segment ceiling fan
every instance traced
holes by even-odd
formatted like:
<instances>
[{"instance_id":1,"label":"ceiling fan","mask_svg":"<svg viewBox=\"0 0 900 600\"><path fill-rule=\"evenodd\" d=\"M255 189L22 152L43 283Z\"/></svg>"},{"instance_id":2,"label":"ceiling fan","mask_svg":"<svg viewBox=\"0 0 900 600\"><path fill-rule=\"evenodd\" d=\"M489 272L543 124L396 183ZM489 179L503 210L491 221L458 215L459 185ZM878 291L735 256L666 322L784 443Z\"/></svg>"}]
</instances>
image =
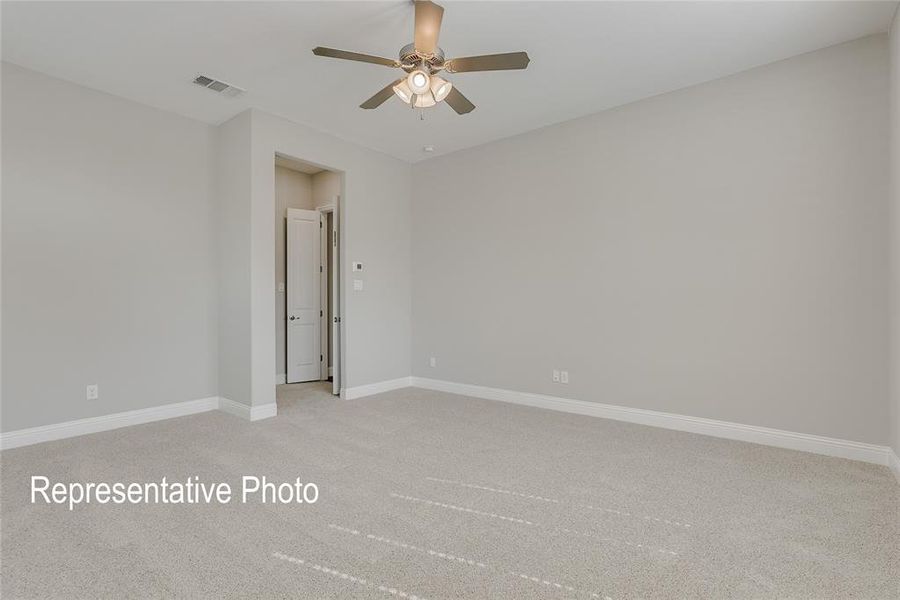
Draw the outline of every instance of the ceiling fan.
<instances>
[{"instance_id":1,"label":"ceiling fan","mask_svg":"<svg viewBox=\"0 0 900 600\"><path fill-rule=\"evenodd\" d=\"M525 69L530 60L526 52L518 52L445 59L443 50L437 45L444 8L428 0L415 0L415 19L414 42L400 49L399 61L360 53L321 47L313 48L313 54L321 56L376 64L404 70L406 75L389 84L359 106L364 109L374 109L381 105L394 94L413 108L428 108L444 100L460 115L471 112L475 107L455 86L437 74L442 71L453 73L484 71Z\"/></svg>"}]
</instances>

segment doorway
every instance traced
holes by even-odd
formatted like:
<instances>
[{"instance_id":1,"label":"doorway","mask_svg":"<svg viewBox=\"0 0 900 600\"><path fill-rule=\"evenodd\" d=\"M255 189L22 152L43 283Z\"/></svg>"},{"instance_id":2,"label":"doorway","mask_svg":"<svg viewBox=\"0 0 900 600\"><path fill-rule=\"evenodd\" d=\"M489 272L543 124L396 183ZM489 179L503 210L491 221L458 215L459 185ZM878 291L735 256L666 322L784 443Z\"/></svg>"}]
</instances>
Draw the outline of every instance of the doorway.
<instances>
[{"instance_id":1,"label":"doorway","mask_svg":"<svg viewBox=\"0 0 900 600\"><path fill-rule=\"evenodd\" d=\"M297 160L275 155L276 267L278 317L276 321L276 375L278 384L292 384L318 381L331 383L328 387L333 394L340 395L341 388L340 233L339 205L342 180L340 174Z\"/></svg>"}]
</instances>

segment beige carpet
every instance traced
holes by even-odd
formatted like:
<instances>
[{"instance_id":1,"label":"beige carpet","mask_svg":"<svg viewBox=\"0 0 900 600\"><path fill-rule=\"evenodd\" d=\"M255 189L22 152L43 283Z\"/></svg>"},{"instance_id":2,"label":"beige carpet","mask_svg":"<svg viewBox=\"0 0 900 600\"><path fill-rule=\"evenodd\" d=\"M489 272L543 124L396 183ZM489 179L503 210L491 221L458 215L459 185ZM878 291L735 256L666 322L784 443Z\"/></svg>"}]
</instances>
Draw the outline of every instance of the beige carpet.
<instances>
[{"instance_id":1,"label":"beige carpet","mask_svg":"<svg viewBox=\"0 0 900 600\"><path fill-rule=\"evenodd\" d=\"M883 467L724 440L413 389L402 390L354 401L335 400L319 384L279 387L279 417L252 424L215 412L2 452L2 594L4 598L610 598L809 598L900 599L900 487ZM67 507L28 504L28 480L33 473L58 481L147 481L198 476L205 482L227 481L238 489L241 475L264 475L275 481L312 480L321 490L315 505L118 505Z\"/></svg>"}]
</instances>

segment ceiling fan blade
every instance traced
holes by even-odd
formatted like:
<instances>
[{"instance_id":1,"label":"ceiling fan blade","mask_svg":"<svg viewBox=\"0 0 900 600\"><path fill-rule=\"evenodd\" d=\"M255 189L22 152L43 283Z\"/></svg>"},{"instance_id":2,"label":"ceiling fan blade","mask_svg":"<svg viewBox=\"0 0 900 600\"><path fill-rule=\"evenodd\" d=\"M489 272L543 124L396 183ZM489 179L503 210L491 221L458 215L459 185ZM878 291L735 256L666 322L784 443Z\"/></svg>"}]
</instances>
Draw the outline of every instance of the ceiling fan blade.
<instances>
[{"instance_id":1,"label":"ceiling fan blade","mask_svg":"<svg viewBox=\"0 0 900 600\"><path fill-rule=\"evenodd\" d=\"M526 52L514 52L508 53L457 58L446 61L445 67L449 72L456 73L482 71L509 70L524 69L528 66L530 60Z\"/></svg>"},{"instance_id":2,"label":"ceiling fan blade","mask_svg":"<svg viewBox=\"0 0 900 600\"><path fill-rule=\"evenodd\" d=\"M470 102L463 94L459 92L457 87L454 85L448 95L446 96L445 101L455 112L461 115L466 114L475 109L475 105Z\"/></svg>"},{"instance_id":3,"label":"ceiling fan blade","mask_svg":"<svg viewBox=\"0 0 900 600\"><path fill-rule=\"evenodd\" d=\"M415 0L415 19L414 46L419 53L427 55L434 53L438 41L444 8L428 0Z\"/></svg>"},{"instance_id":4,"label":"ceiling fan blade","mask_svg":"<svg viewBox=\"0 0 900 600\"><path fill-rule=\"evenodd\" d=\"M378 107L390 98L394 93L392 88L403 80L399 79L391 83L360 105L361 108L366 109L373 109Z\"/></svg>"},{"instance_id":5,"label":"ceiling fan blade","mask_svg":"<svg viewBox=\"0 0 900 600\"><path fill-rule=\"evenodd\" d=\"M336 49L321 47L315 47L312 52L317 56L319 56L370 63L391 67L399 67L399 62L395 60L364 54Z\"/></svg>"}]
</instances>

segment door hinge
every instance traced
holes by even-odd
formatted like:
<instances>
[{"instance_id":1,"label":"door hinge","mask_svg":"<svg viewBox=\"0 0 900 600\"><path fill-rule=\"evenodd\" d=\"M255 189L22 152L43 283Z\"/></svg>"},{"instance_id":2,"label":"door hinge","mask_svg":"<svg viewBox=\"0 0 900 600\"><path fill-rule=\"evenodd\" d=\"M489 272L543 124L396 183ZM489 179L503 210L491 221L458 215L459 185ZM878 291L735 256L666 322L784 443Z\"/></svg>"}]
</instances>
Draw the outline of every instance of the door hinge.
<instances>
[{"instance_id":1,"label":"door hinge","mask_svg":"<svg viewBox=\"0 0 900 600\"><path fill-rule=\"evenodd\" d=\"M322 223L320 220L320 230L322 227Z\"/></svg>"},{"instance_id":2,"label":"door hinge","mask_svg":"<svg viewBox=\"0 0 900 600\"><path fill-rule=\"evenodd\" d=\"M320 273L323 272L323 267L324 266L320 265Z\"/></svg>"},{"instance_id":3,"label":"door hinge","mask_svg":"<svg viewBox=\"0 0 900 600\"><path fill-rule=\"evenodd\" d=\"M320 354L320 362L323 361L323 356L324 355Z\"/></svg>"},{"instance_id":4,"label":"door hinge","mask_svg":"<svg viewBox=\"0 0 900 600\"><path fill-rule=\"evenodd\" d=\"M324 316L323 315L323 311L321 309L320 311L320 317Z\"/></svg>"}]
</instances>

